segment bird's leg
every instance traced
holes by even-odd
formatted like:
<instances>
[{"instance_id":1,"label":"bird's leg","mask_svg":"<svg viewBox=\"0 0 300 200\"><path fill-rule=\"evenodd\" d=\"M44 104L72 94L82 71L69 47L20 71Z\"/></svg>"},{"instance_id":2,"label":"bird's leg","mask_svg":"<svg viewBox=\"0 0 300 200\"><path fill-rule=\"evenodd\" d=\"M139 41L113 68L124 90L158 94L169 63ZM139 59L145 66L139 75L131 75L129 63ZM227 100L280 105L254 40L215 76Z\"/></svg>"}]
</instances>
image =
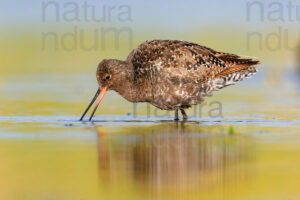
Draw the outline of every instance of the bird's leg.
<instances>
[{"instance_id":1,"label":"bird's leg","mask_svg":"<svg viewBox=\"0 0 300 200\"><path fill-rule=\"evenodd\" d=\"M177 121L179 120L178 115L178 107L175 107L175 115L174 120Z\"/></svg>"},{"instance_id":2,"label":"bird's leg","mask_svg":"<svg viewBox=\"0 0 300 200\"><path fill-rule=\"evenodd\" d=\"M180 109L183 117L184 122L185 121L189 118L188 117L184 109L180 108L182 109Z\"/></svg>"}]
</instances>

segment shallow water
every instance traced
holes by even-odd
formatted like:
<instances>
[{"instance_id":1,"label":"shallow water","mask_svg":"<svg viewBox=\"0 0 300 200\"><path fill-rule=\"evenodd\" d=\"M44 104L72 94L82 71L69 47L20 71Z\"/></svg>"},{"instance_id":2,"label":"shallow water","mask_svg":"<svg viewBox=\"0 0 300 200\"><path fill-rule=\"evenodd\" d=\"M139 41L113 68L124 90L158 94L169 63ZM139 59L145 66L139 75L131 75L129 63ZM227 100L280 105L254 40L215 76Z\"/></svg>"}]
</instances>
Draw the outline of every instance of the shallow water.
<instances>
[{"instance_id":1,"label":"shallow water","mask_svg":"<svg viewBox=\"0 0 300 200\"><path fill-rule=\"evenodd\" d=\"M208 105L201 108L197 107L188 111L190 117L188 122L172 122L172 112L159 111L145 105L138 105L134 112L131 105L112 92L104 99L93 122L78 122L79 117L96 89L94 77L89 75L67 76L56 75L50 76L9 76L1 78L0 133L0 199L73 199L227 199L300 199L300 104L299 78L289 73L280 80L264 80L266 71L236 86L226 88L207 99ZM221 115L209 104L215 101L222 103Z\"/></svg>"}]
</instances>

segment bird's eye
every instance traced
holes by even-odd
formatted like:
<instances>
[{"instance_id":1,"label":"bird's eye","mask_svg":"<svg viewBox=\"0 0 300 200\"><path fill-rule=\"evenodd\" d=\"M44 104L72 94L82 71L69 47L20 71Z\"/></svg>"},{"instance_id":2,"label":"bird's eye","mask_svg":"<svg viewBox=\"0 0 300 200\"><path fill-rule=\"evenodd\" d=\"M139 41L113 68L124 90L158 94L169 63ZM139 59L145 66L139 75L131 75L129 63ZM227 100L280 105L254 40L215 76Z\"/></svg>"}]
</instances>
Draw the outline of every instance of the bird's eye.
<instances>
[{"instance_id":1,"label":"bird's eye","mask_svg":"<svg viewBox=\"0 0 300 200\"><path fill-rule=\"evenodd\" d=\"M106 75L105 78L107 80L108 80L112 77L110 75Z\"/></svg>"}]
</instances>

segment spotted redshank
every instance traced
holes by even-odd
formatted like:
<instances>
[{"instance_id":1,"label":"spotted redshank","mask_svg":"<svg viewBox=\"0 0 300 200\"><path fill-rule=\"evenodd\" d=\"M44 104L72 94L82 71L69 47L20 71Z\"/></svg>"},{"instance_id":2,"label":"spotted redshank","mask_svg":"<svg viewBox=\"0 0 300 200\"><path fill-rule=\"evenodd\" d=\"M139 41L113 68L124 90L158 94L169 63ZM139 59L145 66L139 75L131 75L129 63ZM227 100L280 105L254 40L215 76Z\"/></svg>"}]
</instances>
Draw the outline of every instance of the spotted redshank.
<instances>
[{"instance_id":1,"label":"spotted redshank","mask_svg":"<svg viewBox=\"0 0 300 200\"><path fill-rule=\"evenodd\" d=\"M184 109L200 103L204 101L204 97L212 95L212 92L233 84L253 75L257 70L253 65L259 64L259 61L241 57L237 55L229 53L218 52L212 49L193 43L183 41L171 40L155 40L151 41L147 41L141 44L131 52L125 61L113 59L108 59L102 60L98 66L96 74L99 87L94 97L80 119L81 121L98 96L99 98L89 120L93 118L95 112L98 106L105 94L108 90L114 90L127 100L131 102L148 102L160 109L175 111L175 120L178 120L178 110L180 110L185 121L187 117Z\"/></svg>"}]
</instances>

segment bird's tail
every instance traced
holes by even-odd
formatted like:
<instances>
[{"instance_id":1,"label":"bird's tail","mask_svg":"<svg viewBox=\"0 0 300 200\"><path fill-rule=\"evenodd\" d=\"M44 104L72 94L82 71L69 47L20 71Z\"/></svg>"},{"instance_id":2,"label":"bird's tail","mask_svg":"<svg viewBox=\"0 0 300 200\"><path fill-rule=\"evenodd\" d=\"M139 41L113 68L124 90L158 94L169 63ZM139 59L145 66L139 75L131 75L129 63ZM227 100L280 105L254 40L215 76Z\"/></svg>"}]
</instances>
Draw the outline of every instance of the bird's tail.
<instances>
[{"instance_id":1,"label":"bird's tail","mask_svg":"<svg viewBox=\"0 0 300 200\"><path fill-rule=\"evenodd\" d=\"M206 96L210 96L212 92L234 84L237 82L241 81L245 78L246 78L250 77L257 72L257 69L252 65L256 65L260 63L257 61L250 59L235 59L231 66L230 66L226 68L222 71L214 76L212 79L207 82L206 95Z\"/></svg>"}]
</instances>

